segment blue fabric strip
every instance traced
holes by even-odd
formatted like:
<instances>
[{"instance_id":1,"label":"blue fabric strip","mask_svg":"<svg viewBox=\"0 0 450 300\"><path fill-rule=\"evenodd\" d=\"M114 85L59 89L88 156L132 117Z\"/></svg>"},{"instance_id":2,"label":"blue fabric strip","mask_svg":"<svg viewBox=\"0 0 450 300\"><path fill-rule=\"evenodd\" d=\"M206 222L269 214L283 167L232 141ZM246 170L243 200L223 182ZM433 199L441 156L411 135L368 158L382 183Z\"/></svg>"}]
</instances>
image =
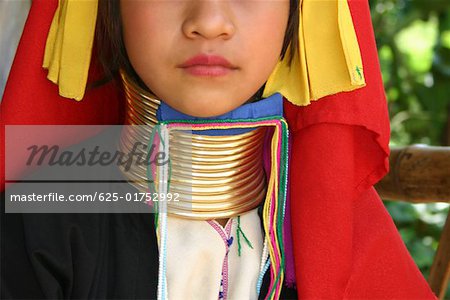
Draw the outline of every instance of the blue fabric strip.
<instances>
[{"instance_id":1,"label":"blue fabric strip","mask_svg":"<svg viewBox=\"0 0 450 300\"><path fill-rule=\"evenodd\" d=\"M220 116L203 118L190 116L182 113L174 109L162 101L157 112L157 117L159 121L186 120L212 120L210 121L229 119L235 120L242 119L251 119L269 117L283 117L283 99L281 93L276 93L267 98L259 100L259 101L242 105L234 110ZM240 128L236 129L192 131L193 134L197 134L212 135L216 136L221 135L231 135L244 133L252 130L252 128Z\"/></svg>"}]
</instances>

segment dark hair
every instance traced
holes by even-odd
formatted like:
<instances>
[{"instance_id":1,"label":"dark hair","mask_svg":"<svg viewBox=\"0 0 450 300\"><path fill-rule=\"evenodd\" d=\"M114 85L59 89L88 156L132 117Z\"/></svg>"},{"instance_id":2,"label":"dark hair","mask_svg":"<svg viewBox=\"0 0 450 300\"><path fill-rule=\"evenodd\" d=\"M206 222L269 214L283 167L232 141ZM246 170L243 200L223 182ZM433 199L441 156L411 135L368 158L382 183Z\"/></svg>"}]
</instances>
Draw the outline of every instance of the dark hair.
<instances>
[{"instance_id":1,"label":"dark hair","mask_svg":"<svg viewBox=\"0 0 450 300\"><path fill-rule=\"evenodd\" d=\"M131 76L144 88L146 87L134 70L128 58L125 47L122 35L122 28L120 8L120 0L99 0L98 15L96 31L96 45L100 62L103 67L106 79L117 79L120 68L124 70ZM289 62L291 63L297 49L298 42L299 10L298 8L299 0L290 0L290 9L288 23L286 30L280 58L283 59L287 53L289 45L292 45L289 54ZM252 100L261 99L264 86L252 97Z\"/></svg>"}]
</instances>

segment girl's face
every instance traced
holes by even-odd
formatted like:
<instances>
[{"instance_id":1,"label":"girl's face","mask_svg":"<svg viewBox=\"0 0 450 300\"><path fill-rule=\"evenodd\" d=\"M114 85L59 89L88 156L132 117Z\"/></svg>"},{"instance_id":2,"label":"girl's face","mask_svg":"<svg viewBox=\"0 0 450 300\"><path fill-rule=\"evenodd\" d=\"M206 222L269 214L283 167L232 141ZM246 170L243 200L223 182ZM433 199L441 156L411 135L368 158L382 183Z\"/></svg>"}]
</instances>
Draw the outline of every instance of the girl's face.
<instances>
[{"instance_id":1,"label":"girl's face","mask_svg":"<svg viewBox=\"0 0 450 300\"><path fill-rule=\"evenodd\" d=\"M221 115L234 109L249 100L267 80L279 59L289 15L289 0L120 0L124 42L130 62L139 76L152 92L169 105L179 111L192 116L205 117Z\"/></svg>"}]
</instances>

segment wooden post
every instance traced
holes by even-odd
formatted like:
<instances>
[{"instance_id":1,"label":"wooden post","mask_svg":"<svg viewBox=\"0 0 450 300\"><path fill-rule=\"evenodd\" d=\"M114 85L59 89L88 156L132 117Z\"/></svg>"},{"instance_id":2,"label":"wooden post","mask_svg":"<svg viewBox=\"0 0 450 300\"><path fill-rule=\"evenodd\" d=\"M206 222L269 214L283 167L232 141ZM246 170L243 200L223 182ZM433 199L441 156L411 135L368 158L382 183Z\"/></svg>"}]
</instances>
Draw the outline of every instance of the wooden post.
<instances>
[{"instance_id":1,"label":"wooden post","mask_svg":"<svg viewBox=\"0 0 450 300\"><path fill-rule=\"evenodd\" d=\"M448 216L441 235L438 248L435 255L428 280L429 285L433 291L439 298L443 300L446 292L450 277L450 213Z\"/></svg>"},{"instance_id":2,"label":"wooden post","mask_svg":"<svg viewBox=\"0 0 450 300\"><path fill-rule=\"evenodd\" d=\"M390 164L390 172L375 186L381 197L386 200L398 200L416 203L437 202L450 202L450 147L434 147L418 145L391 149Z\"/></svg>"}]
</instances>

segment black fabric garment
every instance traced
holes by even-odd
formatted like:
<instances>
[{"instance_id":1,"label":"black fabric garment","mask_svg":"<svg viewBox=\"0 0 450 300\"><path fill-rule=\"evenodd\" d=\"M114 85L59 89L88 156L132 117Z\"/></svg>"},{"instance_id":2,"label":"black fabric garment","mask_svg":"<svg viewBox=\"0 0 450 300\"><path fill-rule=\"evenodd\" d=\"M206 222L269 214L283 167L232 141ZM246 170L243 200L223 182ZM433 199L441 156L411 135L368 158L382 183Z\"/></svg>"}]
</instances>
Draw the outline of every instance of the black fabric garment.
<instances>
[{"instance_id":1,"label":"black fabric garment","mask_svg":"<svg viewBox=\"0 0 450 300\"><path fill-rule=\"evenodd\" d=\"M2 286L1 295L2 299L156 299L158 272L158 252L152 214L4 214L2 220ZM297 299L295 290L284 287L281 299ZM259 300L267 293L270 275L266 272Z\"/></svg>"},{"instance_id":2,"label":"black fabric garment","mask_svg":"<svg viewBox=\"0 0 450 300\"><path fill-rule=\"evenodd\" d=\"M21 299L155 299L158 275L158 253L156 245L156 237L152 229L152 215L147 214L6 214L2 228L3 234L2 298Z\"/></svg>"},{"instance_id":3,"label":"black fabric garment","mask_svg":"<svg viewBox=\"0 0 450 300\"><path fill-rule=\"evenodd\" d=\"M158 252L153 213L62 213L4 214L4 193L2 199L1 228L1 299L156 299L158 278ZM110 193L116 192L123 195L128 192L138 192L131 184L112 183L107 187ZM104 178L115 178L122 175L116 166L111 166L102 170ZM265 275L259 299L265 299L270 281L269 270ZM284 287L281 299L297 299L296 290ZM71 148L75 152L77 147L83 147L87 143ZM70 189L69 183L58 183ZM84 193L93 191L83 190Z\"/></svg>"}]
</instances>

